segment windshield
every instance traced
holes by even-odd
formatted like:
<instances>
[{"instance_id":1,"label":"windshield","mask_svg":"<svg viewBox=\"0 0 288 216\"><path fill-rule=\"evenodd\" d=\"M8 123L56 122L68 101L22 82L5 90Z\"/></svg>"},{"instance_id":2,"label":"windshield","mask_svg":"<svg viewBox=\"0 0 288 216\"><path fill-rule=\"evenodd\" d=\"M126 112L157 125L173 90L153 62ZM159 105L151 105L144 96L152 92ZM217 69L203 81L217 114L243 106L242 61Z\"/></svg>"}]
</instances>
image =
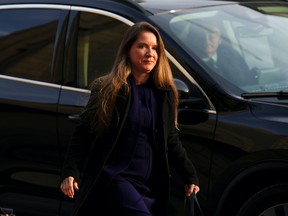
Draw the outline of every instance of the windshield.
<instances>
[{"instance_id":1,"label":"windshield","mask_svg":"<svg viewBox=\"0 0 288 216\"><path fill-rule=\"evenodd\" d=\"M205 67L211 76L224 87L233 92L231 87L240 89L240 93L247 92L271 92L288 91L288 23L287 14L288 10L287 6L260 6L248 8L240 5L224 5L218 6L174 12L158 15L157 21L165 21L170 34L179 42L183 48Z\"/></svg>"}]
</instances>

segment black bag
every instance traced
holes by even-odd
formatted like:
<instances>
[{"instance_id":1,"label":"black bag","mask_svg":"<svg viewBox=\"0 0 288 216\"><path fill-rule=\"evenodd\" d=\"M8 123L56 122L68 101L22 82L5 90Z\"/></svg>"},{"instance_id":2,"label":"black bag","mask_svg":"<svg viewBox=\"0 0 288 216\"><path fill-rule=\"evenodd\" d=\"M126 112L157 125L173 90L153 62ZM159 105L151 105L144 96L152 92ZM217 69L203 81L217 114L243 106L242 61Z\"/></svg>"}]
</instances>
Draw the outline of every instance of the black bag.
<instances>
[{"instance_id":1,"label":"black bag","mask_svg":"<svg viewBox=\"0 0 288 216\"><path fill-rule=\"evenodd\" d=\"M195 193L194 193L190 196L185 196L184 201L184 208L185 216L204 216L202 209Z\"/></svg>"},{"instance_id":2,"label":"black bag","mask_svg":"<svg viewBox=\"0 0 288 216\"><path fill-rule=\"evenodd\" d=\"M13 209L9 208L6 208L0 207L0 216L15 216L13 213Z\"/></svg>"}]
</instances>

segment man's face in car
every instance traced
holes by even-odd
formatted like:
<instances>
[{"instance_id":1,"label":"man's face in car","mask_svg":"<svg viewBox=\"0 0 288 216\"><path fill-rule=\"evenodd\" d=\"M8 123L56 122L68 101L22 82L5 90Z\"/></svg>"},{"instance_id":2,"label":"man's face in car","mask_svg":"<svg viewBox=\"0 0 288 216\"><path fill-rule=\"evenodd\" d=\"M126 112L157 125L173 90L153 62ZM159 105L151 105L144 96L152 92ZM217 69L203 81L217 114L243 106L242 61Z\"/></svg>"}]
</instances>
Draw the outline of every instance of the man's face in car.
<instances>
[{"instance_id":1,"label":"man's face in car","mask_svg":"<svg viewBox=\"0 0 288 216\"><path fill-rule=\"evenodd\" d=\"M216 27L212 27L209 29L205 30L204 34L205 40L205 52L207 57L210 58L216 53L218 48L221 43L221 37L220 30Z\"/></svg>"}]
</instances>

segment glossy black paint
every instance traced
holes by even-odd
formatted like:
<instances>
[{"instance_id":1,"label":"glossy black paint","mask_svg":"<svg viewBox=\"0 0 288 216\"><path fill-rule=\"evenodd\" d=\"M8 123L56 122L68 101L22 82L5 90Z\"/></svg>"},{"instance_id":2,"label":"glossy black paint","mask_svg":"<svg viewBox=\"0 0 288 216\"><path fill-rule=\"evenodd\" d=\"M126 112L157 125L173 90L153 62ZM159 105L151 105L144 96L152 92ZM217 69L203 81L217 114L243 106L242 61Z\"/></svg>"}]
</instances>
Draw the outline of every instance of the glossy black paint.
<instances>
[{"instance_id":1,"label":"glossy black paint","mask_svg":"<svg viewBox=\"0 0 288 216\"><path fill-rule=\"evenodd\" d=\"M288 178L283 174L288 172L288 119L287 98L249 99L236 96L225 91L209 74L208 69L198 63L196 59L187 54L165 30L156 16L151 14L176 9L177 4L187 8L217 4L228 4L228 2L203 1L185 1L182 5L178 2L171 4L156 1L140 3L146 9L139 6L136 2L114 1L45 0L47 1L31 0L25 3L39 5L45 4L65 6L70 5L88 8L95 8L115 14L132 22L143 20L149 21L158 27L163 37L167 50L192 77L206 94L215 109L212 109L206 99L196 93L192 95L195 100L180 100L179 111L180 137L198 171L201 184L201 191L198 196L205 213L212 216L232 216L248 198L263 188L280 183L288 183ZM34 81L6 76L0 72L0 153L0 206L13 208L16 215L42 216L62 216L69 215L73 201L63 196L59 189L59 175L66 148L79 116L89 97L89 90L77 86L77 27L79 14L77 10L70 11L68 7L62 9L59 17L51 65L51 83ZM169 215L182 215L181 208L183 201L183 184L176 176L171 179L173 187L171 201L169 208ZM184 81L190 90L198 88L182 74L177 72L175 77ZM0 0L0 6L15 4L23 6L23 0Z\"/></svg>"}]
</instances>

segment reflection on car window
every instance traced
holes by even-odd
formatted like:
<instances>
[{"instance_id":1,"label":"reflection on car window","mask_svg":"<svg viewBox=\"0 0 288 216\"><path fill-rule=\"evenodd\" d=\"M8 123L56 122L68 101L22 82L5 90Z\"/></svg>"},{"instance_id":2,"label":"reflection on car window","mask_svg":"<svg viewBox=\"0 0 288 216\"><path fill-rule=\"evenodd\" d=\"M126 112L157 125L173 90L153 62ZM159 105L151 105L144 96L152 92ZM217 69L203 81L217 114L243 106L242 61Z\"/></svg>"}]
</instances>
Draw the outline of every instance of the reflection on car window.
<instances>
[{"instance_id":1,"label":"reflection on car window","mask_svg":"<svg viewBox=\"0 0 288 216\"><path fill-rule=\"evenodd\" d=\"M288 43L287 39L288 35L288 19L285 17L264 15L260 11L238 5L233 5L210 9L193 10L171 15L167 14L164 16L171 16L169 20L169 27L173 35L178 38L180 43L196 60L201 61L211 76L223 86L227 88L232 85L236 86L244 92L279 91L288 89L288 60ZM239 10L239 14L234 12Z\"/></svg>"},{"instance_id":2,"label":"reflection on car window","mask_svg":"<svg viewBox=\"0 0 288 216\"><path fill-rule=\"evenodd\" d=\"M77 60L77 86L85 88L90 84L92 80L107 73L111 68L113 64L116 54L124 33L128 27L128 25L121 22L112 18L101 15L91 13L81 12L78 30Z\"/></svg>"},{"instance_id":3,"label":"reflection on car window","mask_svg":"<svg viewBox=\"0 0 288 216\"><path fill-rule=\"evenodd\" d=\"M0 10L0 23L1 27L0 38L0 48L1 52L0 63L0 73L2 74L16 77L48 82L52 80L51 73L51 66L56 33L59 14L59 11L55 10L33 9L20 9L16 10Z\"/></svg>"}]
</instances>

